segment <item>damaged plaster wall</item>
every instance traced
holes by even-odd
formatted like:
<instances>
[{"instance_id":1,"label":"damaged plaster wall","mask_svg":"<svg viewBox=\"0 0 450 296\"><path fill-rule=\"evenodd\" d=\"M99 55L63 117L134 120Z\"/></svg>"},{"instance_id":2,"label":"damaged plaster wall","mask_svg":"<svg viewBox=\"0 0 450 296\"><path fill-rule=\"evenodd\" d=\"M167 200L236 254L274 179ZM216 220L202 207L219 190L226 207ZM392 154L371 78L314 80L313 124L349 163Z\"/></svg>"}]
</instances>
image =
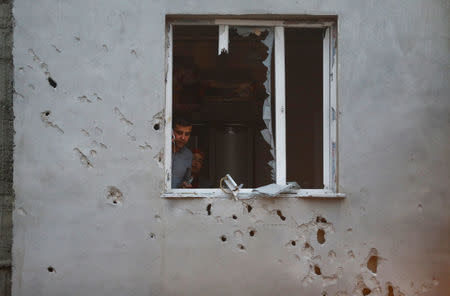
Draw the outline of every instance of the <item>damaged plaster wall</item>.
<instances>
[{"instance_id":1,"label":"damaged plaster wall","mask_svg":"<svg viewBox=\"0 0 450 296\"><path fill-rule=\"evenodd\" d=\"M390 295L446 295L450 289L449 218L449 142L448 23L449 5L447 1L293 1L231 1L225 6L222 1L108 1L14 0L14 129L14 185L15 195L13 257L13 295ZM257 199L244 202L220 199L163 200L159 197L163 186L163 139L165 14L335 14L339 16L338 48L339 156L339 190L348 194L347 199L331 201L314 199Z\"/></svg>"}]
</instances>

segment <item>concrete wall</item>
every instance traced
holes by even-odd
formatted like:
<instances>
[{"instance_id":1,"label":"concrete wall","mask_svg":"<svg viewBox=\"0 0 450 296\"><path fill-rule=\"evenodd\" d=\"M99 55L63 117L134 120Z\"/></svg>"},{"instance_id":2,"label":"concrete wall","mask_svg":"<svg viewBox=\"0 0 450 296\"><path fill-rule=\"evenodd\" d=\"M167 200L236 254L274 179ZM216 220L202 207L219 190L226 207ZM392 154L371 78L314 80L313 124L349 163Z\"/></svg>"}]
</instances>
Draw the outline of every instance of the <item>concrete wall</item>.
<instances>
[{"instance_id":1,"label":"concrete wall","mask_svg":"<svg viewBox=\"0 0 450 296\"><path fill-rule=\"evenodd\" d=\"M344 1L281 0L277 1L232 1L54 0L14 0L14 41L15 116L14 187L16 198L14 215L13 272L13 295L363 295L370 289L372 295L446 295L450 288L449 165L449 33L448 26L449 2L436 0ZM162 200L160 196L164 173L157 156L163 150L163 132L153 130L154 116L164 110L164 41L165 13L233 14L252 13L333 14L339 15L339 109L340 191L347 193L348 199L332 201L296 199L250 200L251 212L245 203L221 199ZM124 199L115 206L107 197L112 185L120 191ZM376 273L366 268L370 256L379 256ZM321 245L316 238L319 227L325 231L325 242ZM48 81L49 76L58 84L55 89Z\"/></svg>"}]
</instances>

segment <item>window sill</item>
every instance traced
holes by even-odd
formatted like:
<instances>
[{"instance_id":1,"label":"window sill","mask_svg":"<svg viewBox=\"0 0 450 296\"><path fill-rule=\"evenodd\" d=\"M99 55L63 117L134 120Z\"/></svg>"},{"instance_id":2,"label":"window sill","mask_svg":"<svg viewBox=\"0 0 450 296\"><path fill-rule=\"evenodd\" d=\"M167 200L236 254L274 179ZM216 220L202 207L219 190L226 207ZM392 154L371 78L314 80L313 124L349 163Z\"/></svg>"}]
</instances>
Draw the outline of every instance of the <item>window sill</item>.
<instances>
[{"instance_id":1,"label":"window sill","mask_svg":"<svg viewBox=\"0 0 450 296\"><path fill-rule=\"evenodd\" d=\"M255 198L307 198L330 199L342 199L346 198L346 193L339 193L328 190L318 189L308 189L292 190L286 193L282 193L276 196L267 196L263 195L253 192L253 189L241 189L238 195L238 200L243 200ZM232 195L224 192L220 189L172 189L171 191L165 192L161 195L162 198L173 199L196 198L232 198Z\"/></svg>"}]
</instances>

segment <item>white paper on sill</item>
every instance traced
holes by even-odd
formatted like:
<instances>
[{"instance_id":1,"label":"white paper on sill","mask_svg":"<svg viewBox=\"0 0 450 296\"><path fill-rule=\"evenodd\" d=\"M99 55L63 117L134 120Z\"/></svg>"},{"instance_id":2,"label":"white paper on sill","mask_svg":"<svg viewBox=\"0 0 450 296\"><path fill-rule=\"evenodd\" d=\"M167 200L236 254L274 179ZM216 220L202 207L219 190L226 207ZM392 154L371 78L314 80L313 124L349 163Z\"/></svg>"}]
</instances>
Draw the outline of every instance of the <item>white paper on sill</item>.
<instances>
[{"instance_id":1,"label":"white paper on sill","mask_svg":"<svg viewBox=\"0 0 450 296\"><path fill-rule=\"evenodd\" d=\"M301 187L295 182L287 182L287 184L283 185L276 184L274 183L256 188L253 191L259 194L269 196L276 196L291 189L298 189Z\"/></svg>"}]
</instances>

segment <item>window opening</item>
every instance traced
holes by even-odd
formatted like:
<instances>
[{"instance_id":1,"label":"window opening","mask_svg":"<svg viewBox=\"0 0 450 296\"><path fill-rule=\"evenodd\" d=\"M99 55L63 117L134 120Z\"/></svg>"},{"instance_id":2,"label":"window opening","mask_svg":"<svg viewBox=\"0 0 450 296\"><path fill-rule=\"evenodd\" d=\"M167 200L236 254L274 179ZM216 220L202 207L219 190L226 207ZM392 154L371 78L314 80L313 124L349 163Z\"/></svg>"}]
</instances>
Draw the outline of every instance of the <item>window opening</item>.
<instances>
[{"instance_id":1,"label":"window opening","mask_svg":"<svg viewBox=\"0 0 450 296\"><path fill-rule=\"evenodd\" d=\"M231 175L237 184L243 184L244 188L253 188L273 183L275 176L274 146L271 95L271 65L274 33L272 28L250 27L229 27L229 36L228 53L223 52L218 56L218 46L219 26L174 26L173 35L173 119L183 118L192 124L191 137L186 147L193 151L200 151L205 157L198 175L201 181L193 185L198 188L219 188L221 178L227 174ZM183 180L189 180L188 171Z\"/></svg>"},{"instance_id":2,"label":"window opening","mask_svg":"<svg viewBox=\"0 0 450 296\"><path fill-rule=\"evenodd\" d=\"M285 41L286 97L286 175L287 181L296 181L302 188L323 189L323 87L323 42L324 28L285 28Z\"/></svg>"},{"instance_id":3,"label":"window opening","mask_svg":"<svg viewBox=\"0 0 450 296\"><path fill-rule=\"evenodd\" d=\"M337 197L346 197L337 191L336 169L337 165L336 74L336 18L331 16L328 20L317 18L317 22L306 19L302 22L243 20L226 19L220 20L176 20L169 25L167 54L166 113L166 122L173 126L165 126L166 144L166 197L173 193L175 197L214 196L223 192L232 194L236 198L250 198L257 195L269 195ZM174 163L181 146L189 152L184 155L184 168ZM187 121L190 128L184 129L176 124ZM199 188L193 192L185 188ZM180 146L179 139L187 140ZM180 130L184 130L186 136L181 136Z\"/></svg>"}]
</instances>

